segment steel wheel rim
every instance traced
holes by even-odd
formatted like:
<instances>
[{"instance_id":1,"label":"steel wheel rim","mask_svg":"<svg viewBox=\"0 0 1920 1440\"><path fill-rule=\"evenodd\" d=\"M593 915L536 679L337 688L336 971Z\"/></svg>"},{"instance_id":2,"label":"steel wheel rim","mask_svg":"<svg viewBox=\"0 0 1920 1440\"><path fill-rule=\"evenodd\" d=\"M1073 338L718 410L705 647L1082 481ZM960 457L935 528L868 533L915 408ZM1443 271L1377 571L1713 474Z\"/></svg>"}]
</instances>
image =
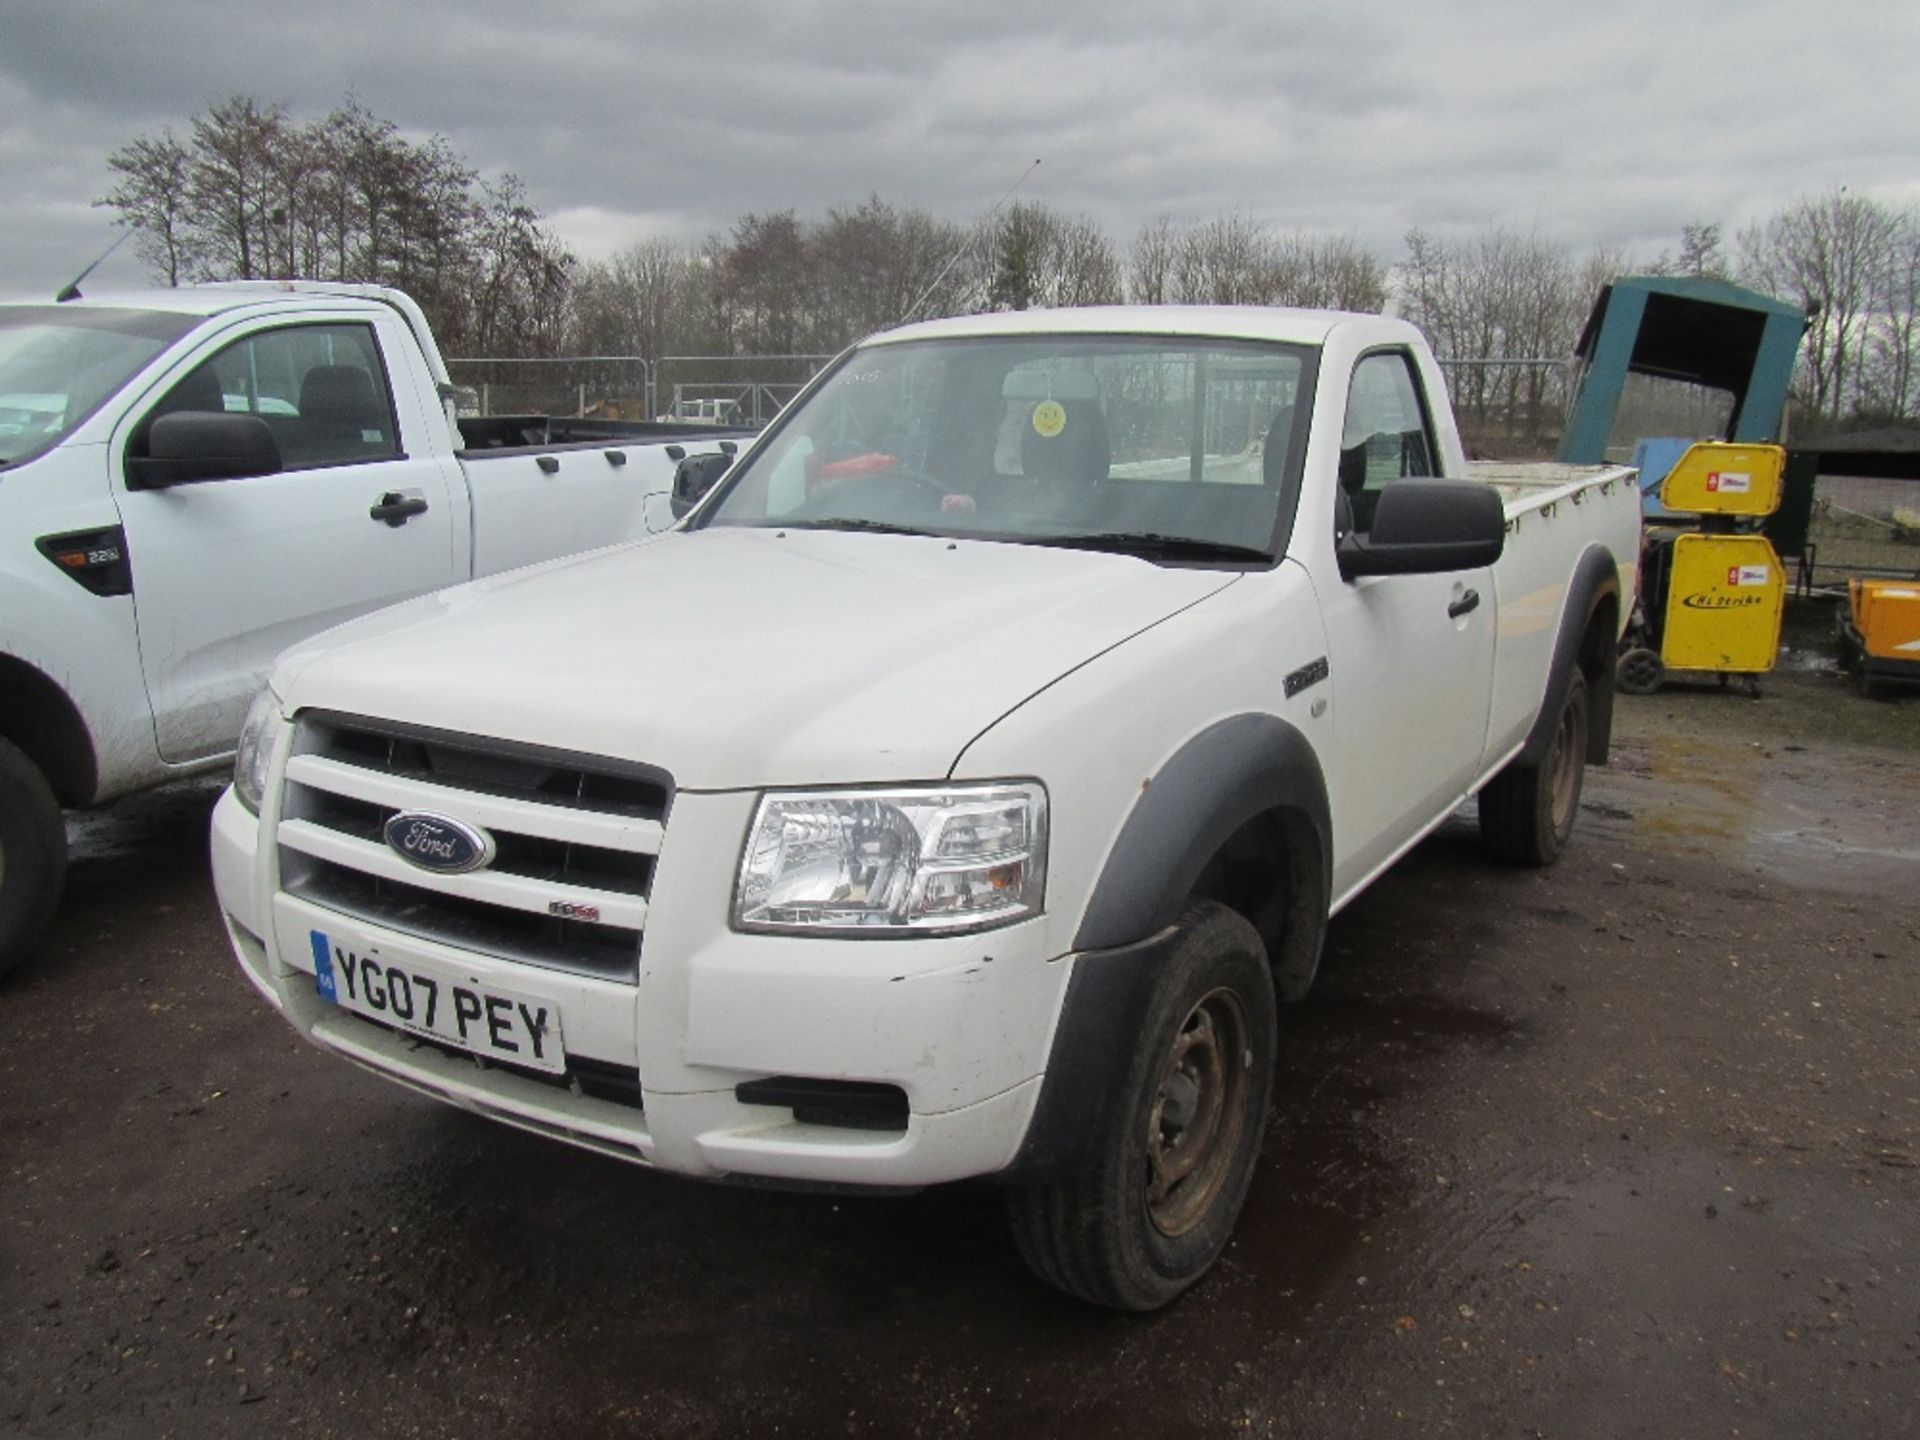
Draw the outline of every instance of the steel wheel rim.
<instances>
[{"instance_id":1,"label":"steel wheel rim","mask_svg":"<svg viewBox=\"0 0 1920 1440\"><path fill-rule=\"evenodd\" d=\"M1222 987L1201 998L1179 1027L1163 1063L1148 1119L1145 1194L1148 1215L1158 1232L1172 1238L1188 1233L1204 1219L1228 1179L1245 1121L1245 1095L1252 1066L1245 1009L1235 993Z\"/></svg>"},{"instance_id":2,"label":"steel wheel rim","mask_svg":"<svg viewBox=\"0 0 1920 1440\"><path fill-rule=\"evenodd\" d=\"M1570 704L1563 709L1555 735L1552 780L1552 820L1556 832L1563 830L1570 821L1575 800L1578 771L1576 756L1578 722L1575 708Z\"/></svg>"}]
</instances>

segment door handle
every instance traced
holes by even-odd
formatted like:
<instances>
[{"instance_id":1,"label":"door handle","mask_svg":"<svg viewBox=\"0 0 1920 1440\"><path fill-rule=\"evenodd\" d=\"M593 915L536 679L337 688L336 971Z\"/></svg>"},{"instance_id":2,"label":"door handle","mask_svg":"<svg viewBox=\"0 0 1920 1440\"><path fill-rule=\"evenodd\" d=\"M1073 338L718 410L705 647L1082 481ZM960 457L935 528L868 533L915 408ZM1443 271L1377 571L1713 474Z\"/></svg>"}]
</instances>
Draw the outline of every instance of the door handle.
<instances>
[{"instance_id":1,"label":"door handle","mask_svg":"<svg viewBox=\"0 0 1920 1440\"><path fill-rule=\"evenodd\" d=\"M1456 619L1476 609L1480 603L1480 596L1476 590L1468 588L1460 598L1449 604L1447 614L1450 619Z\"/></svg>"},{"instance_id":2,"label":"door handle","mask_svg":"<svg viewBox=\"0 0 1920 1440\"><path fill-rule=\"evenodd\" d=\"M420 495L394 491L383 494L380 499L369 511L370 518L396 528L405 524L410 518L427 512L429 508L427 501Z\"/></svg>"}]
</instances>

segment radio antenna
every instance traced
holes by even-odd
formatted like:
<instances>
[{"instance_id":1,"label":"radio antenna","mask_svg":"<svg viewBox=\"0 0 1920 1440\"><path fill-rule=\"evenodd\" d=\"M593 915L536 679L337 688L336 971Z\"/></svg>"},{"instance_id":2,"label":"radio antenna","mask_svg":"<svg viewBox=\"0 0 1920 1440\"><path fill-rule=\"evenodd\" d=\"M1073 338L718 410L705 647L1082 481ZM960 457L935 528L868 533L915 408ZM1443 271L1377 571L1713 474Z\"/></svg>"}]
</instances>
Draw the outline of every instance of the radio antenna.
<instances>
[{"instance_id":1,"label":"radio antenna","mask_svg":"<svg viewBox=\"0 0 1920 1440\"><path fill-rule=\"evenodd\" d=\"M56 295L56 303L64 303L81 298L80 284L123 243L134 232L130 229L124 229L119 237L103 253L84 269L64 288Z\"/></svg>"},{"instance_id":2,"label":"radio antenna","mask_svg":"<svg viewBox=\"0 0 1920 1440\"><path fill-rule=\"evenodd\" d=\"M973 244L975 236L967 236L956 248L933 280L896 323L904 324L913 320L954 266ZM987 213L986 219L991 220L1041 164L1041 158L1036 158Z\"/></svg>"}]
</instances>

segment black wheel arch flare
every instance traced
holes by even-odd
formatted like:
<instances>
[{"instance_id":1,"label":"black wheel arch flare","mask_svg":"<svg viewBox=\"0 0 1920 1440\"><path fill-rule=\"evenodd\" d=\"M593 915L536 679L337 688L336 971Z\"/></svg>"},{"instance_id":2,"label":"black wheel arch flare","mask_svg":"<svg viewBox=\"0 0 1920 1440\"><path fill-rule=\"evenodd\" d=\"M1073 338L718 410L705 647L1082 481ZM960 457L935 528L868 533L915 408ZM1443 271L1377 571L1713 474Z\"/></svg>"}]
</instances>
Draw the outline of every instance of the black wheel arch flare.
<instances>
[{"instance_id":1,"label":"black wheel arch flare","mask_svg":"<svg viewBox=\"0 0 1920 1440\"><path fill-rule=\"evenodd\" d=\"M1589 688L1589 724L1586 762L1601 767L1608 763L1615 690L1614 683L1618 645L1617 627L1599 638L1599 644L1589 645L1588 639L1595 615L1610 599L1617 609L1622 594L1617 560L1607 548L1597 544L1588 547L1578 559L1561 614L1542 702L1532 727L1514 764L1537 765L1546 756L1576 665L1586 672Z\"/></svg>"},{"instance_id":2,"label":"black wheel arch flare","mask_svg":"<svg viewBox=\"0 0 1920 1440\"><path fill-rule=\"evenodd\" d=\"M1273 959L1277 992L1284 998L1298 998L1311 982L1325 930L1331 885L1332 827L1325 779L1313 748L1298 728L1273 715L1243 714L1218 721L1190 739L1143 787L1108 856L1076 933L1074 967L1054 1035L1042 1094L1020 1154L1003 1177L1016 1183L1041 1180L1077 1166L1096 1117L1117 1092L1154 980L1177 933L1173 926L1211 860L1239 833L1264 816L1281 815L1290 841L1286 935Z\"/></svg>"}]
</instances>

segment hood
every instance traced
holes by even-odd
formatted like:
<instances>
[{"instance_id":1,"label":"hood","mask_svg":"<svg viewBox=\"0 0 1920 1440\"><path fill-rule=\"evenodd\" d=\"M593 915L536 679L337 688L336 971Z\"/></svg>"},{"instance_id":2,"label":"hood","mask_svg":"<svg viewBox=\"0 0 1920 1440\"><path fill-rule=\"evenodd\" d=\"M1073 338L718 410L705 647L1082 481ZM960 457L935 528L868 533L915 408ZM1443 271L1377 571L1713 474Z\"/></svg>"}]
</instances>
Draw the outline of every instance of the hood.
<instances>
[{"instance_id":1,"label":"hood","mask_svg":"<svg viewBox=\"0 0 1920 1440\"><path fill-rule=\"evenodd\" d=\"M283 702L648 763L668 770L680 788L706 790L940 779L971 739L1031 695L1100 653L1234 582L1235 573L1157 566L1136 557L1005 543L825 531L704 528L455 587L342 626L286 655L273 680Z\"/></svg>"}]
</instances>

